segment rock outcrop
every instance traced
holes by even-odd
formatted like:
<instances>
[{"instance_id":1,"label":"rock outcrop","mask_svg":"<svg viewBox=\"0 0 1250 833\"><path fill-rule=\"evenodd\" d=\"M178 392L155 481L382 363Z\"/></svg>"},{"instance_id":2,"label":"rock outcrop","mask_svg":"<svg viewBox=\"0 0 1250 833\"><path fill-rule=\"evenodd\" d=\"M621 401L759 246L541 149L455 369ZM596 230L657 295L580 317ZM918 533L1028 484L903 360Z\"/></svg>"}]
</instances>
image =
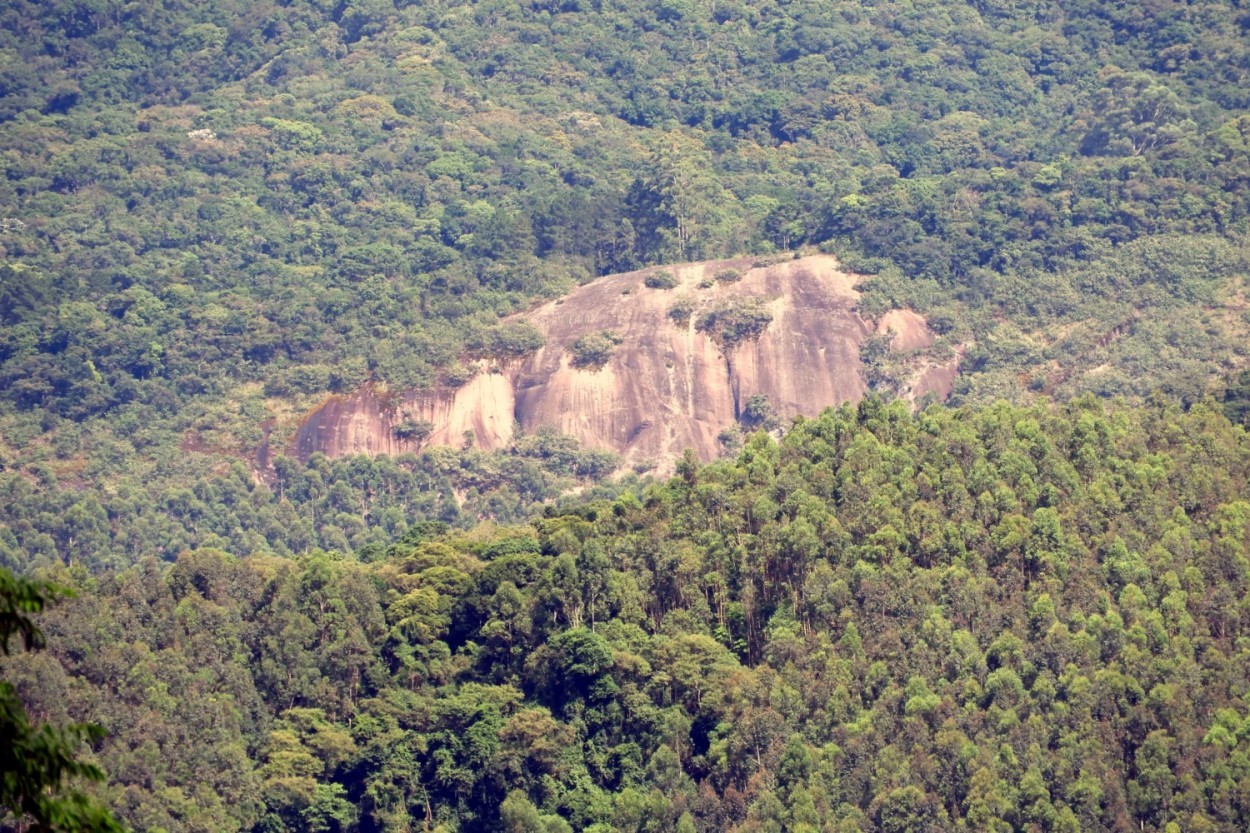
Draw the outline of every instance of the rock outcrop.
<instances>
[{"instance_id":1,"label":"rock outcrop","mask_svg":"<svg viewBox=\"0 0 1250 833\"><path fill-rule=\"evenodd\" d=\"M923 349L932 345L935 340L935 334L928 326L924 317L912 310L896 309L887 311L878 321L876 330L879 335L890 335L892 349L903 351L911 351Z\"/></svg>"},{"instance_id":2,"label":"rock outcrop","mask_svg":"<svg viewBox=\"0 0 1250 833\"><path fill-rule=\"evenodd\" d=\"M303 461L318 451L333 457L355 454L379 455L384 454L393 455L405 449L395 436L393 430L398 421L395 413L373 387L367 386L349 396L334 395L305 418L299 428L294 441L293 453Z\"/></svg>"},{"instance_id":3,"label":"rock outcrop","mask_svg":"<svg viewBox=\"0 0 1250 833\"><path fill-rule=\"evenodd\" d=\"M891 310L875 326L857 314L857 277L842 271L835 257L821 255L757 265L749 260L696 263L604 277L523 315L547 337L543 348L508 367L482 362L477 376L458 389L385 397L368 387L349 397L332 397L300 425L293 451L303 459L318 450L330 455L398 453L432 445L460 445L469 439L481 449L506 447L517 427L526 432L552 425L588 446L614 450L630 461L651 460L664 467L690 447L704 460L720 453L719 433L739 419L750 397L763 393L782 422L797 414L814 415L825 407L859 399L865 392L859 347L874 331L893 334L893 348L910 352L930 345L935 337L918 313ZM571 349L580 337L606 333L616 345L600 366L579 366ZM955 366L918 369L911 390L946 394ZM755 326L742 332L707 326L709 312L732 313L738 306L753 311ZM432 430L420 440L398 440L394 428L405 420L428 423Z\"/></svg>"}]
</instances>

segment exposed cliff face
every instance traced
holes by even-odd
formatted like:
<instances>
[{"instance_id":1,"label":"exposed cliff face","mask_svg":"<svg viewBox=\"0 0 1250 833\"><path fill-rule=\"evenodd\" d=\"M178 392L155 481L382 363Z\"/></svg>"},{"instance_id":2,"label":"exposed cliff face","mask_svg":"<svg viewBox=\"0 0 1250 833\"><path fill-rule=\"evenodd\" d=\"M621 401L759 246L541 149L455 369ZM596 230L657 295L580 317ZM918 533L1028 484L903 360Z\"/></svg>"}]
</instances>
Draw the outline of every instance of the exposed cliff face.
<instances>
[{"instance_id":1,"label":"exposed cliff face","mask_svg":"<svg viewBox=\"0 0 1250 833\"><path fill-rule=\"evenodd\" d=\"M891 336L891 345L894 350L911 351L923 349L932 345L935 340L935 334L928 326L925 318L912 310L897 309L887 311L877 322L877 334Z\"/></svg>"},{"instance_id":2,"label":"exposed cliff face","mask_svg":"<svg viewBox=\"0 0 1250 833\"><path fill-rule=\"evenodd\" d=\"M516 377L518 421L527 428L551 423L589 445L614 449L630 459L670 459L689 447L705 460L717 456L719 431L733 423L752 394L767 394L780 416L817 412L824 406L858 398L865 388L858 372L858 348L870 329L853 311L857 297L853 278L839 271L833 257L814 257L751 270L748 263L695 264L667 269L679 284L670 290L646 288L646 272L612 276L583 287L568 298L546 304L530 314L528 319L547 335L547 345L519 367ZM764 301L773 319L757 340L748 339L725 351L697 326L702 313L727 300L753 297ZM572 367L569 346L583 334L601 331L615 332L623 340L602 370ZM692 315L685 323L675 322L667 313L680 300L692 301ZM732 268L745 272L737 282L715 281L716 273Z\"/></svg>"},{"instance_id":3,"label":"exposed cliff face","mask_svg":"<svg viewBox=\"0 0 1250 833\"><path fill-rule=\"evenodd\" d=\"M318 450L331 458L352 454L393 455L410 449L396 439L393 429L398 422L393 411L386 406L386 401L371 387L366 387L349 396L333 395L301 423L295 438L293 450L296 456L305 460Z\"/></svg>"},{"instance_id":4,"label":"exposed cliff face","mask_svg":"<svg viewBox=\"0 0 1250 833\"><path fill-rule=\"evenodd\" d=\"M858 350L875 328L856 313L856 277L842 272L833 256L814 256L753 268L750 261L723 261L692 264L605 277L524 315L547 336L545 347L511 367L493 370L484 364L478 375L460 389L384 399L370 389L330 400L301 425L293 451L303 458L318 450L332 456L354 453L392 454L417 448L417 443L396 440L393 428L403 420L427 420L434 430L420 445L460 445L468 431L479 448L499 448L511 441L515 424L528 432L548 424L578 438L584 445L614 450L630 461L653 460L663 466L691 447L704 460L719 454L718 433L738 419L751 396L765 394L783 421L796 414L815 414L825 407L859 399L865 392ZM751 298L772 317L758 335L730 344L699 325L707 311L751 303ZM892 311L878 323L878 332L894 332L894 349L915 350L929 345L934 338L921 316L909 311ZM609 331L620 341L601 368L575 366L570 348L580 337ZM945 393L954 367L925 371L912 389ZM660 270L674 276L677 285L669 289L647 288L646 280ZM677 322L669 313L679 302L691 309L689 319ZM728 269L742 274L738 280L725 280Z\"/></svg>"},{"instance_id":5,"label":"exposed cliff face","mask_svg":"<svg viewBox=\"0 0 1250 833\"><path fill-rule=\"evenodd\" d=\"M464 443L466 433L471 433L477 446L490 449L505 447L513 437L515 400L511 380L498 373L482 372L458 389L418 393L400 397L381 394L369 385L350 396L333 396L311 413L299 426L293 446L293 454L304 460L319 451L331 457L355 454L393 455L427 446L458 446ZM433 431L419 440L400 440L394 430L404 421L427 422Z\"/></svg>"},{"instance_id":6,"label":"exposed cliff face","mask_svg":"<svg viewBox=\"0 0 1250 833\"><path fill-rule=\"evenodd\" d=\"M419 394L407 398L400 409L405 418L427 422L433 426L433 431L421 444L428 446L458 446L464 444L466 435L471 433L475 446L490 449L505 447L511 440L514 432L515 395L512 381L502 373L484 369L461 388L451 391Z\"/></svg>"}]
</instances>

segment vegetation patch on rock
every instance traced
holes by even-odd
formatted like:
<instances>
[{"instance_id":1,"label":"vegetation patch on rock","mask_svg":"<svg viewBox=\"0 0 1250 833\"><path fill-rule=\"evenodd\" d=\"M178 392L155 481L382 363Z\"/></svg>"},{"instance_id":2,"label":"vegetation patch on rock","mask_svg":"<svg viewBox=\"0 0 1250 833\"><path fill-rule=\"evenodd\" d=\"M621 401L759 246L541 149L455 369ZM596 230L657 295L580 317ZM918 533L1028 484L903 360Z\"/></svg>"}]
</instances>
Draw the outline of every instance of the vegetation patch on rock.
<instances>
[{"instance_id":1,"label":"vegetation patch on rock","mask_svg":"<svg viewBox=\"0 0 1250 833\"><path fill-rule=\"evenodd\" d=\"M470 355L475 357L502 360L520 358L541 348L545 342L545 336L529 321L519 320L488 327L472 335L467 341L466 346Z\"/></svg>"},{"instance_id":2,"label":"vegetation patch on rock","mask_svg":"<svg viewBox=\"0 0 1250 833\"><path fill-rule=\"evenodd\" d=\"M623 341L619 335L612 331L604 330L599 332L588 334L577 339L568 347L572 357L571 363L574 368L600 370L609 360L614 350Z\"/></svg>"},{"instance_id":3,"label":"vegetation patch on rock","mask_svg":"<svg viewBox=\"0 0 1250 833\"><path fill-rule=\"evenodd\" d=\"M696 330L706 333L724 349L731 349L743 341L757 339L772 321L772 315L763 299L755 297L739 297L720 301L711 309L701 315L696 323Z\"/></svg>"},{"instance_id":4,"label":"vegetation patch on rock","mask_svg":"<svg viewBox=\"0 0 1250 833\"><path fill-rule=\"evenodd\" d=\"M674 288L678 285L678 281L672 273L667 271L661 270L648 275L644 280L644 284L647 288L654 289L668 290Z\"/></svg>"},{"instance_id":5,"label":"vegetation patch on rock","mask_svg":"<svg viewBox=\"0 0 1250 833\"><path fill-rule=\"evenodd\" d=\"M677 324L683 327L687 326L694 313L696 306L694 300L689 297L681 297L668 309L668 317Z\"/></svg>"}]
</instances>

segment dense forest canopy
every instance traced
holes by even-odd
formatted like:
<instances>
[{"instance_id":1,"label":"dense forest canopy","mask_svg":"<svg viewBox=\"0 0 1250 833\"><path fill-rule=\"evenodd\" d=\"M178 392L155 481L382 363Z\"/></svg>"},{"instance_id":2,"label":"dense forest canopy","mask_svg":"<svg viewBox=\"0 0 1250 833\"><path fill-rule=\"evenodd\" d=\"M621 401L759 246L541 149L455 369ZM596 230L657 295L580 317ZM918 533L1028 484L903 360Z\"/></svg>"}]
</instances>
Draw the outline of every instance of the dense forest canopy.
<instances>
[{"instance_id":1,"label":"dense forest canopy","mask_svg":"<svg viewBox=\"0 0 1250 833\"><path fill-rule=\"evenodd\" d=\"M23 479L51 512L132 540L107 546L113 561L178 550L172 540L254 549L276 521L210 509L211 525L187 519L187 494L229 490L234 468L265 441L280 455L301 413L322 396L370 381L399 390L464 381L471 357L534 347L498 317L600 274L660 262L820 245L869 274L863 309L921 308L951 344L969 345L954 397L961 403L1092 393L1140 397L1157 388L1196 402L1245 364L1250 41L1238 3L685 2L215 2L13 2L0 9L0 320L0 469ZM326 510L277 488L309 531L272 547L361 545L369 535L403 534L381 513ZM3 510L0 527L4 563L28 563L21 549L69 560L76 533L24 510ZM398 502L408 516L444 517L447 498L477 487L473 473ZM535 488L511 476L497 512L457 499L470 516L520 520ZM873 385L890 395L889 366L872 369ZM404 476L388 478L387 491L411 493ZM369 504L369 489L339 502ZM300 479L325 477L317 462ZM404 472L439 468L425 459Z\"/></svg>"},{"instance_id":2,"label":"dense forest canopy","mask_svg":"<svg viewBox=\"0 0 1250 833\"><path fill-rule=\"evenodd\" d=\"M11 3L5 11L6 265L12 270L5 323L16 324L5 350L8 401L77 419L141 400L167 412L200 393L225 393L242 377L284 393L350 387L370 376L402 387L432 384L475 330L529 300L591 276L652 262L827 243L845 257L974 296L996 279L1052 274L1080 293L1088 281L1067 273L1131 241L1165 235L1238 235L1246 229L1246 19L1234 5L976 4L524 4ZM1200 238L1153 291L1199 296L1214 240Z\"/></svg>"},{"instance_id":3,"label":"dense forest canopy","mask_svg":"<svg viewBox=\"0 0 1250 833\"><path fill-rule=\"evenodd\" d=\"M735 459L701 467L689 459L669 482L547 513L528 525L459 531L427 522L386 547L285 558L202 549L93 576L79 566L49 573L81 593L43 618L50 651L15 657L6 670L41 719L97 721L112 733L95 751L112 780L99 794L129 826L144 830L737 831L1241 831L1250 819L1250 438L1210 406L1184 411L1158 397L1142 409L1106 408L1088 396L1065 408L909 409L875 399L798 422L780 443L759 432Z\"/></svg>"},{"instance_id":4,"label":"dense forest canopy","mask_svg":"<svg viewBox=\"0 0 1250 833\"><path fill-rule=\"evenodd\" d=\"M505 0L8 0L0 19L0 565L78 591L39 619L50 649L4 659L6 722L19 692L33 723L100 725L110 734L81 752L109 781L82 787L135 830L374 831L1232 831L1250 829L1250 369L1250 262L1250 15L1240 2L765 1ZM863 275L861 313L919 309L962 365L951 406L892 403L899 373L880 337L865 343L872 398L784 426L758 401L737 431L738 456L703 466L688 455L672 480L604 479L620 461L543 429L496 453L464 446L380 459L284 456L300 418L329 394L455 387L484 359L504 361L540 347L541 334L505 317L598 276L658 263L826 250ZM607 332L584 349L589 367L614 345ZM730 336L737 328L702 314L695 325Z\"/></svg>"}]
</instances>

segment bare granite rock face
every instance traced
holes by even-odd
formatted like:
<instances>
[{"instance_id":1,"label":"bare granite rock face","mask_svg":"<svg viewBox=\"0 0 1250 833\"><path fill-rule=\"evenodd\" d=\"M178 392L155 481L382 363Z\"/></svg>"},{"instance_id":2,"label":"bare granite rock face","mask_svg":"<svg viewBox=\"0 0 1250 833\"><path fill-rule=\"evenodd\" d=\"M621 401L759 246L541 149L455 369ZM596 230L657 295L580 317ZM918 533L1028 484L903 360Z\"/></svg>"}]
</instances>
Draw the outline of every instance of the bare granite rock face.
<instances>
[{"instance_id":1,"label":"bare granite rock face","mask_svg":"<svg viewBox=\"0 0 1250 833\"><path fill-rule=\"evenodd\" d=\"M859 347L873 332L894 332L894 349L915 350L929 346L935 337L919 314L902 310L888 312L875 327L856 312L858 277L842 271L834 256L820 255L756 265L750 260L704 262L650 269L601 278L523 315L547 337L544 348L506 367L481 361L478 374L459 389L386 396L368 387L349 397L332 397L301 424L292 450L303 459L318 450L329 455L398 453L432 445L461 445L468 438L480 449L506 447L517 426L528 432L549 425L578 438L584 446L614 450L630 462L650 460L664 470L689 447L704 461L720 454L719 433L738 419L751 396L765 394L783 423L796 414L815 415L825 407L859 399L865 394ZM572 349L578 338L606 332L613 345L600 366L577 364ZM921 369L913 389L945 395L955 370L954 366ZM420 440L397 440L393 428L405 420L429 422L433 430ZM734 330L738 317L748 322Z\"/></svg>"},{"instance_id":2,"label":"bare granite rock face","mask_svg":"<svg viewBox=\"0 0 1250 833\"><path fill-rule=\"evenodd\" d=\"M367 386L349 396L334 395L306 417L299 427L292 449L294 455L305 461L314 453L319 451L331 457L345 456L350 454L393 455L405 450L394 436L393 427L398 421L374 388Z\"/></svg>"},{"instance_id":3,"label":"bare granite rock face","mask_svg":"<svg viewBox=\"0 0 1250 833\"><path fill-rule=\"evenodd\" d=\"M890 335L893 350L912 351L923 349L932 345L936 337L923 316L911 310L896 309L887 311L878 321L876 330L879 335Z\"/></svg>"}]
</instances>

